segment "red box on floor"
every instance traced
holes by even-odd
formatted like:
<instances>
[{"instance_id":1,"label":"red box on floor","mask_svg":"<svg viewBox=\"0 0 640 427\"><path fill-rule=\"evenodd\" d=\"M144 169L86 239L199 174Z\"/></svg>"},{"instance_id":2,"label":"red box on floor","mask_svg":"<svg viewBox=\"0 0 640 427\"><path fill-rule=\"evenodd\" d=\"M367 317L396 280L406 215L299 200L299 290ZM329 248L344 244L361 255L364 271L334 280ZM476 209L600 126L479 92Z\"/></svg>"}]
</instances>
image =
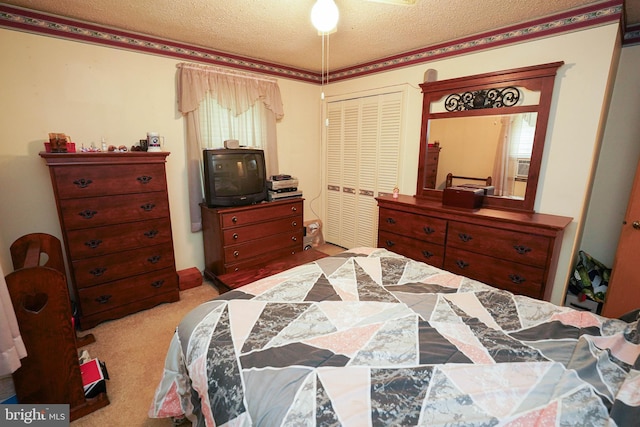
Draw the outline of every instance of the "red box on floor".
<instances>
[{"instance_id":1,"label":"red box on floor","mask_svg":"<svg viewBox=\"0 0 640 427\"><path fill-rule=\"evenodd\" d=\"M91 398L96 396L102 392L106 392L106 384L104 375L98 359L94 358L80 365L81 374L83 383L85 396Z\"/></svg>"},{"instance_id":2,"label":"red box on floor","mask_svg":"<svg viewBox=\"0 0 640 427\"><path fill-rule=\"evenodd\" d=\"M198 269L194 267L178 271L179 281L179 289L184 290L199 286L203 283L203 279L202 275Z\"/></svg>"}]
</instances>

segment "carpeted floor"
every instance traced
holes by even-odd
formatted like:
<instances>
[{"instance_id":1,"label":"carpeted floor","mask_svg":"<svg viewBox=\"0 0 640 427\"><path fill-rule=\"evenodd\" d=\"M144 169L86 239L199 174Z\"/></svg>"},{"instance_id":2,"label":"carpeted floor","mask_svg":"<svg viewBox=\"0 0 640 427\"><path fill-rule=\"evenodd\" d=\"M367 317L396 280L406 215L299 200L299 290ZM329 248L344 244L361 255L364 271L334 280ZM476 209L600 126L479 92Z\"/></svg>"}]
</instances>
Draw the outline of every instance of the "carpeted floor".
<instances>
[{"instance_id":1,"label":"carpeted floor","mask_svg":"<svg viewBox=\"0 0 640 427\"><path fill-rule=\"evenodd\" d=\"M163 372L164 358L175 328L186 313L199 304L218 296L218 290L207 281L200 286L180 292L180 301L174 303L166 304L113 321L105 322L86 332L94 333L96 342L84 347L92 357L96 357L106 363L110 378L107 382L107 392L110 401L109 405L71 423L73 427L129 426L133 427L144 426L152 427L171 426L171 421L166 419L149 419L147 413L157 385Z\"/></svg>"},{"instance_id":2,"label":"carpeted floor","mask_svg":"<svg viewBox=\"0 0 640 427\"><path fill-rule=\"evenodd\" d=\"M162 305L116 320L103 323L92 329L80 334L91 333L95 336L96 342L84 347L91 355L106 363L110 378L106 383L110 404L71 423L71 427L101 427L105 426L134 427L169 427L173 424L167 419L150 419L147 415L156 387L161 378L165 356L175 329L184 315L193 308L202 303L218 296L218 290L207 281L200 286L180 292L180 301ZM315 248L331 255L345 250L334 245L322 245ZM184 426L189 426L188 421Z\"/></svg>"}]
</instances>

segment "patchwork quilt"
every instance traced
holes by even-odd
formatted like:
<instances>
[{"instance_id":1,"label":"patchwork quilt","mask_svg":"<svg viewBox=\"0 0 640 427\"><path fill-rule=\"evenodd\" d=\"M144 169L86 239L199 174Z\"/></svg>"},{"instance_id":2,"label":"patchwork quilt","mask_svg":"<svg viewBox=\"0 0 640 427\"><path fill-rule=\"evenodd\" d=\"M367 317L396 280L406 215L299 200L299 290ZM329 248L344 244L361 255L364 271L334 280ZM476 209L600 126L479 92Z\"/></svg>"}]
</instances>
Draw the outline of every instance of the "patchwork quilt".
<instances>
[{"instance_id":1,"label":"patchwork quilt","mask_svg":"<svg viewBox=\"0 0 640 427\"><path fill-rule=\"evenodd\" d=\"M225 294L192 310L177 327L166 359L164 371L149 411L149 417L188 418L197 426L516 426L559 426L563 425L618 426L640 425L640 343L638 322L628 323L513 294L382 249L358 248L268 277Z\"/></svg>"}]
</instances>

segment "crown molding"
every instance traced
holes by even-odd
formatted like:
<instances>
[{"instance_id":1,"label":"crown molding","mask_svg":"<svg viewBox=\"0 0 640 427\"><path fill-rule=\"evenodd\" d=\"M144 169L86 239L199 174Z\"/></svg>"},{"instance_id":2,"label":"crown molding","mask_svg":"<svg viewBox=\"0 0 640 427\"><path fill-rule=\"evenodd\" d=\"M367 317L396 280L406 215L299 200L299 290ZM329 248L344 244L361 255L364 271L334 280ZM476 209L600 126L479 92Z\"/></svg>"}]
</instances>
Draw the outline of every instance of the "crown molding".
<instances>
[{"instance_id":1,"label":"crown molding","mask_svg":"<svg viewBox=\"0 0 640 427\"><path fill-rule=\"evenodd\" d=\"M200 47L157 38L65 18L31 10L1 4L0 9L0 27L37 34L151 54L212 65L222 66L317 84L321 84L321 74ZM435 60L504 46L621 21L623 13L623 0L612 0L564 13L452 41L330 72L329 78L332 82L349 79L429 62ZM635 26L624 34L623 45L640 43L640 26Z\"/></svg>"}]
</instances>

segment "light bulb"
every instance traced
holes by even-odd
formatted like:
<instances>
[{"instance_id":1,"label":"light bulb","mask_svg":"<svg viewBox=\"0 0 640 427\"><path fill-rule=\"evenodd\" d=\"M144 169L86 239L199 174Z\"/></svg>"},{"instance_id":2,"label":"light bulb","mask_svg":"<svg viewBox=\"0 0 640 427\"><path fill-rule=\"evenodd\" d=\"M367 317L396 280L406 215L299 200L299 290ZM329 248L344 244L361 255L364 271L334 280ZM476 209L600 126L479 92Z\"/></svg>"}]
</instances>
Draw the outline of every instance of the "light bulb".
<instances>
[{"instance_id":1,"label":"light bulb","mask_svg":"<svg viewBox=\"0 0 640 427\"><path fill-rule=\"evenodd\" d=\"M317 0L317 1L312 8L311 13L311 20L313 25L319 32L328 33L336 27L339 17L339 11L336 4L333 0Z\"/></svg>"}]
</instances>

